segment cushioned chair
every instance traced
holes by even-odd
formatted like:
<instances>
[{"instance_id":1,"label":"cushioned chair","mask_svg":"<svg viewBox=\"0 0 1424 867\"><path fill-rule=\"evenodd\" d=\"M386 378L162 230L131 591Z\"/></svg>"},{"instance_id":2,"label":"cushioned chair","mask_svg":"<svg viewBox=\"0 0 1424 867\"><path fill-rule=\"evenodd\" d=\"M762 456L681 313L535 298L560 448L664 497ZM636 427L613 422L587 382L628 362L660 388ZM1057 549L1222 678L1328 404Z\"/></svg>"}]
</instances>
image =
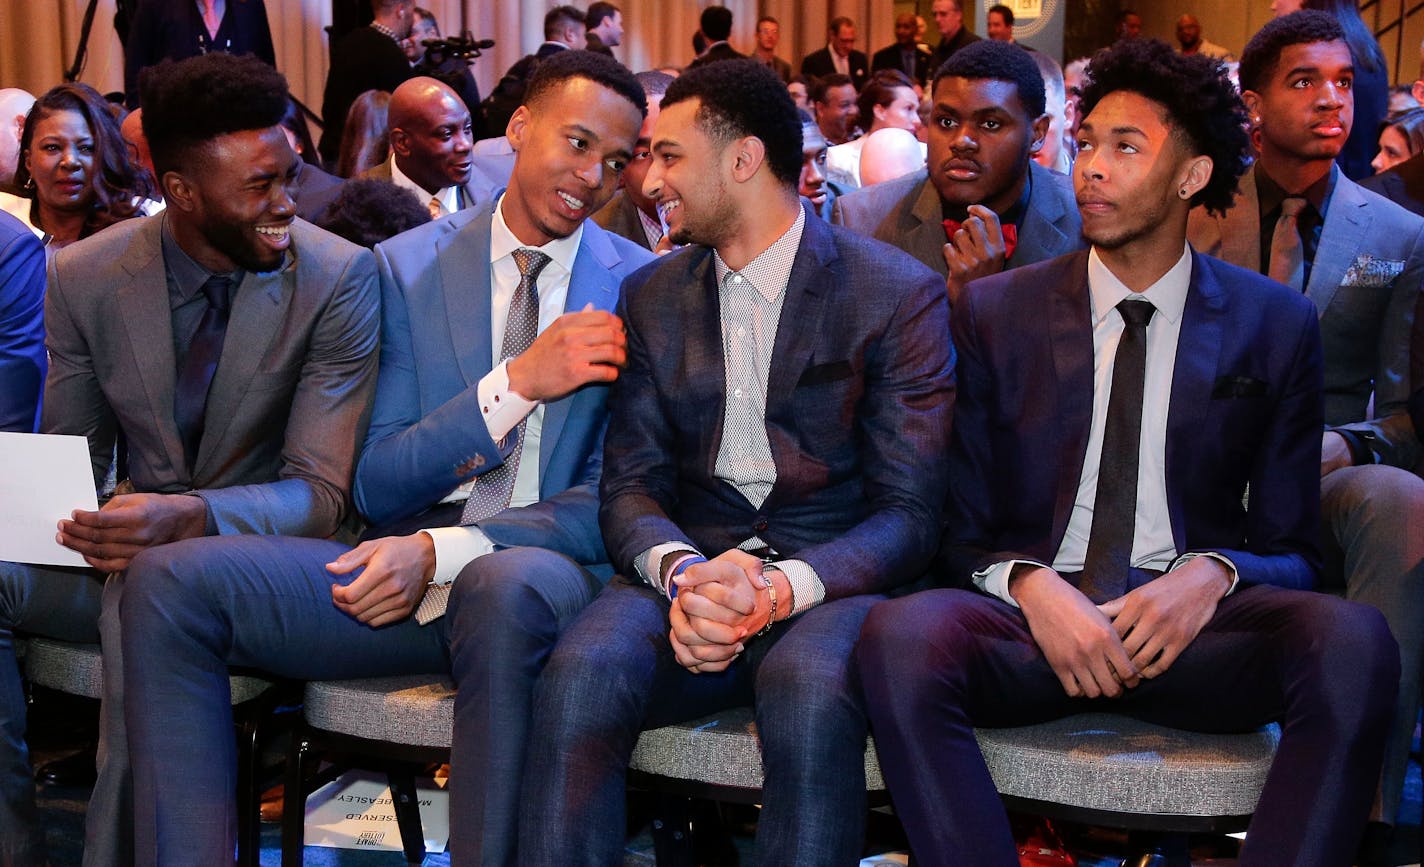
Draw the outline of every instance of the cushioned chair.
<instances>
[{"instance_id":1,"label":"cushioned chair","mask_svg":"<svg viewBox=\"0 0 1424 867\"><path fill-rule=\"evenodd\" d=\"M1244 734L1212 735L1170 729L1111 714L1084 714L1034 726L977 730L976 735L992 776L1007 805L1022 812L1134 831L1150 831L1154 847L1158 836L1232 832L1245 829L1259 797L1280 736L1275 726ZM320 746L393 760L392 794L408 861L419 864L424 854L411 764L447 761L453 724L454 686L446 679L417 676L310 683L306 688L306 733L293 741L283 827L283 866L301 865L304 801L303 779L310 776L310 752ZM751 709L742 708L642 733L630 761L629 786L676 796L660 799L662 814L653 822L658 864L669 867L692 863L688 798L754 804L761 796L762 766ZM872 741L865 755L866 785L873 801L885 802L884 785ZM1166 863L1183 863L1185 846L1163 846Z\"/></svg>"},{"instance_id":2,"label":"cushioned chair","mask_svg":"<svg viewBox=\"0 0 1424 867\"><path fill-rule=\"evenodd\" d=\"M448 761L453 729L454 687L448 679L425 675L313 682L306 684L302 722L294 734L289 755L282 824L282 867L300 867L303 861L305 796L353 765L371 766L387 774L405 857L410 864L422 863L425 853L415 782L417 771L425 765ZM342 752L352 757L319 773L314 766L318 754L326 751Z\"/></svg>"},{"instance_id":3,"label":"cushioned chair","mask_svg":"<svg viewBox=\"0 0 1424 867\"><path fill-rule=\"evenodd\" d=\"M230 679L238 739L238 866L257 867L260 854L260 832L259 809L261 781L259 738L266 732L262 724L280 702L277 690L272 690L273 682L256 676L234 675ZM62 692L97 699L102 698L102 666L100 649L97 644L80 644L41 638L29 638L25 644L25 673L31 683Z\"/></svg>"}]
</instances>

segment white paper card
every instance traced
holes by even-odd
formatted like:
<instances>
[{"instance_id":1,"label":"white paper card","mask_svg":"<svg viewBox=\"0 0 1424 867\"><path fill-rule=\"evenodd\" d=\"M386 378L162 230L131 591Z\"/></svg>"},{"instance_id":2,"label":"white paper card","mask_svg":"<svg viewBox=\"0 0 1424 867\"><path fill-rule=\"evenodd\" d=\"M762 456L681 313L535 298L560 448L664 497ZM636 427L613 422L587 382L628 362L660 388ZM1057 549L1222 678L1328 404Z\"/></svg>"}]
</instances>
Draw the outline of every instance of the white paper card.
<instances>
[{"instance_id":1,"label":"white paper card","mask_svg":"<svg viewBox=\"0 0 1424 867\"><path fill-rule=\"evenodd\" d=\"M304 845L382 851L401 851L401 839L385 774L353 769L311 794L306 802ZM449 794L428 777L417 777L416 786L426 853L444 853L449 837Z\"/></svg>"},{"instance_id":2,"label":"white paper card","mask_svg":"<svg viewBox=\"0 0 1424 867\"><path fill-rule=\"evenodd\" d=\"M0 432L0 560L21 563L83 567L87 565L78 553L55 542L58 521L69 517L75 509L94 511L98 509L87 439L81 436L33 434Z\"/></svg>"}]
</instances>

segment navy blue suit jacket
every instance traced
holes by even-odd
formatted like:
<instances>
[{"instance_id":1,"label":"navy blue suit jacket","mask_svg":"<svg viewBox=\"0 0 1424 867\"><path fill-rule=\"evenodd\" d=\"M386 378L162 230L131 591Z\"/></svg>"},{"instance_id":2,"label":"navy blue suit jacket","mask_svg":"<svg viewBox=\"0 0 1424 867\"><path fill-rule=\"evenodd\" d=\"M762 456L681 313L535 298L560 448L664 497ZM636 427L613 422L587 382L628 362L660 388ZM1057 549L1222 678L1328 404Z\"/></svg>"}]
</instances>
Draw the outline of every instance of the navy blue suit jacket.
<instances>
[{"instance_id":1,"label":"navy blue suit jacket","mask_svg":"<svg viewBox=\"0 0 1424 867\"><path fill-rule=\"evenodd\" d=\"M514 447L514 436L495 443L483 422L477 392L479 380L492 370L490 234L495 204L492 200L397 236L375 248L382 293L382 353L371 427L356 473L354 489L358 509L372 524L383 525L411 516L435 504L457 486L501 464ZM510 509L479 524L488 537L501 546L536 546L559 551L586 565L607 562L598 529L596 497L606 413L607 386L589 385L545 406L539 456L540 502L521 509ZM653 255L586 220L568 291L565 311L578 311L591 302L596 309L613 310L621 280Z\"/></svg>"},{"instance_id":2,"label":"navy blue suit jacket","mask_svg":"<svg viewBox=\"0 0 1424 867\"><path fill-rule=\"evenodd\" d=\"M775 337L767 391L766 429L778 477L760 510L714 473L724 419L725 373L719 296L712 251L704 246L685 249L639 271L625 283L621 308L628 339L628 366L613 387L602 487L600 522L613 565L630 576L637 556L657 544L678 540L714 557L756 534L785 557L802 559L817 571L829 599L887 590L917 578L932 556L945 483L945 457L954 398L953 350L948 340L947 303L941 279L901 251L817 220L808 212Z\"/></svg>"},{"instance_id":3,"label":"navy blue suit jacket","mask_svg":"<svg viewBox=\"0 0 1424 867\"><path fill-rule=\"evenodd\" d=\"M1178 552L1215 551L1233 560L1241 582L1309 588L1318 568L1319 496L1322 366L1319 330L1311 301L1259 275L1194 252L1191 283L1182 321L1171 393L1165 459L1170 521ZM955 423L945 555L950 578L967 586L973 571L1014 558L1052 563L1068 524L1087 447L1092 410L1093 354L1086 250L972 282L954 311L953 332L959 355L960 395ZM1241 501L1249 483L1249 508Z\"/></svg>"},{"instance_id":4,"label":"navy blue suit jacket","mask_svg":"<svg viewBox=\"0 0 1424 867\"><path fill-rule=\"evenodd\" d=\"M139 76L142 70L167 58L179 60L216 50L237 54L252 54L270 65L276 66L274 47L264 0L228 0L215 40L209 36L196 0L139 0L130 25L125 50L125 87L128 107L137 107Z\"/></svg>"},{"instance_id":5,"label":"navy blue suit jacket","mask_svg":"<svg viewBox=\"0 0 1424 867\"><path fill-rule=\"evenodd\" d=\"M8 214L0 213L0 431L34 432L38 425L41 392L47 368L43 313L46 261L43 247L38 238L23 224Z\"/></svg>"}]
</instances>

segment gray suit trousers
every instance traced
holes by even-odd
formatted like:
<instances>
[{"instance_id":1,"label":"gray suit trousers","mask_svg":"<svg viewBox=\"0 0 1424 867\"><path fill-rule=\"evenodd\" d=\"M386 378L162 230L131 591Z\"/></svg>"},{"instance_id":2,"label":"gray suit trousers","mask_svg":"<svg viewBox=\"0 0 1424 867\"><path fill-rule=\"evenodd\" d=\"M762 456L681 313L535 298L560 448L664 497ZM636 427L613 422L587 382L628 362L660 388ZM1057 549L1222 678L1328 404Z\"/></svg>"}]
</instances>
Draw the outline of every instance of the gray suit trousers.
<instances>
[{"instance_id":1,"label":"gray suit trousers","mask_svg":"<svg viewBox=\"0 0 1424 867\"><path fill-rule=\"evenodd\" d=\"M1324 589L1344 588L1346 598L1371 605L1383 613L1400 650L1401 672L1397 709L1387 745L1379 795L1370 820L1394 824L1408 762L1411 739L1419 710L1421 658L1424 654L1424 479L1399 468L1378 465L1343 468L1322 478L1322 548L1325 554Z\"/></svg>"}]
</instances>

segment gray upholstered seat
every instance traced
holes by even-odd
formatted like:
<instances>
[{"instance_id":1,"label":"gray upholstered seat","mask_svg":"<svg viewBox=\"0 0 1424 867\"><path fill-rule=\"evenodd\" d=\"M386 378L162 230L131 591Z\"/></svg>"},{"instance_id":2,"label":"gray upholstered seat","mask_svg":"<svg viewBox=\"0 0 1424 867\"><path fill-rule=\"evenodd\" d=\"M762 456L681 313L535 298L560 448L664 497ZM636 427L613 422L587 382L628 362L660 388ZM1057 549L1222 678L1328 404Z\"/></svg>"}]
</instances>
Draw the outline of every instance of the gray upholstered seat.
<instances>
[{"instance_id":1,"label":"gray upholstered seat","mask_svg":"<svg viewBox=\"0 0 1424 867\"><path fill-rule=\"evenodd\" d=\"M100 649L97 644L74 643L42 638L29 638L25 654L25 668L27 677L33 683L63 692L96 699L101 698L102 666ZM239 704L260 695L273 684L269 681L255 676L235 675L230 678L233 704Z\"/></svg>"},{"instance_id":2,"label":"gray upholstered seat","mask_svg":"<svg viewBox=\"0 0 1424 867\"><path fill-rule=\"evenodd\" d=\"M1161 727L1114 714L1084 714L1034 726L976 730L979 745L998 790L1002 795L1110 813L1214 817L1246 816L1253 813L1280 738L1276 725L1246 734L1202 734Z\"/></svg>"},{"instance_id":3,"label":"gray upholstered seat","mask_svg":"<svg viewBox=\"0 0 1424 867\"><path fill-rule=\"evenodd\" d=\"M763 779L763 768L751 708L738 708L700 719L647 731L640 736L630 762L631 769L652 775L744 789L761 789ZM874 749L871 743L865 753L866 782L868 791L882 791L885 787Z\"/></svg>"},{"instance_id":4,"label":"gray upholstered seat","mask_svg":"<svg viewBox=\"0 0 1424 867\"><path fill-rule=\"evenodd\" d=\"M430 675L405 676L310 682L305 689L304 717L309 726L326 731L376 741L384 741L407 745L449 749L452 737L455 689L448 679Z\"/></svg>"}]
</instances>

